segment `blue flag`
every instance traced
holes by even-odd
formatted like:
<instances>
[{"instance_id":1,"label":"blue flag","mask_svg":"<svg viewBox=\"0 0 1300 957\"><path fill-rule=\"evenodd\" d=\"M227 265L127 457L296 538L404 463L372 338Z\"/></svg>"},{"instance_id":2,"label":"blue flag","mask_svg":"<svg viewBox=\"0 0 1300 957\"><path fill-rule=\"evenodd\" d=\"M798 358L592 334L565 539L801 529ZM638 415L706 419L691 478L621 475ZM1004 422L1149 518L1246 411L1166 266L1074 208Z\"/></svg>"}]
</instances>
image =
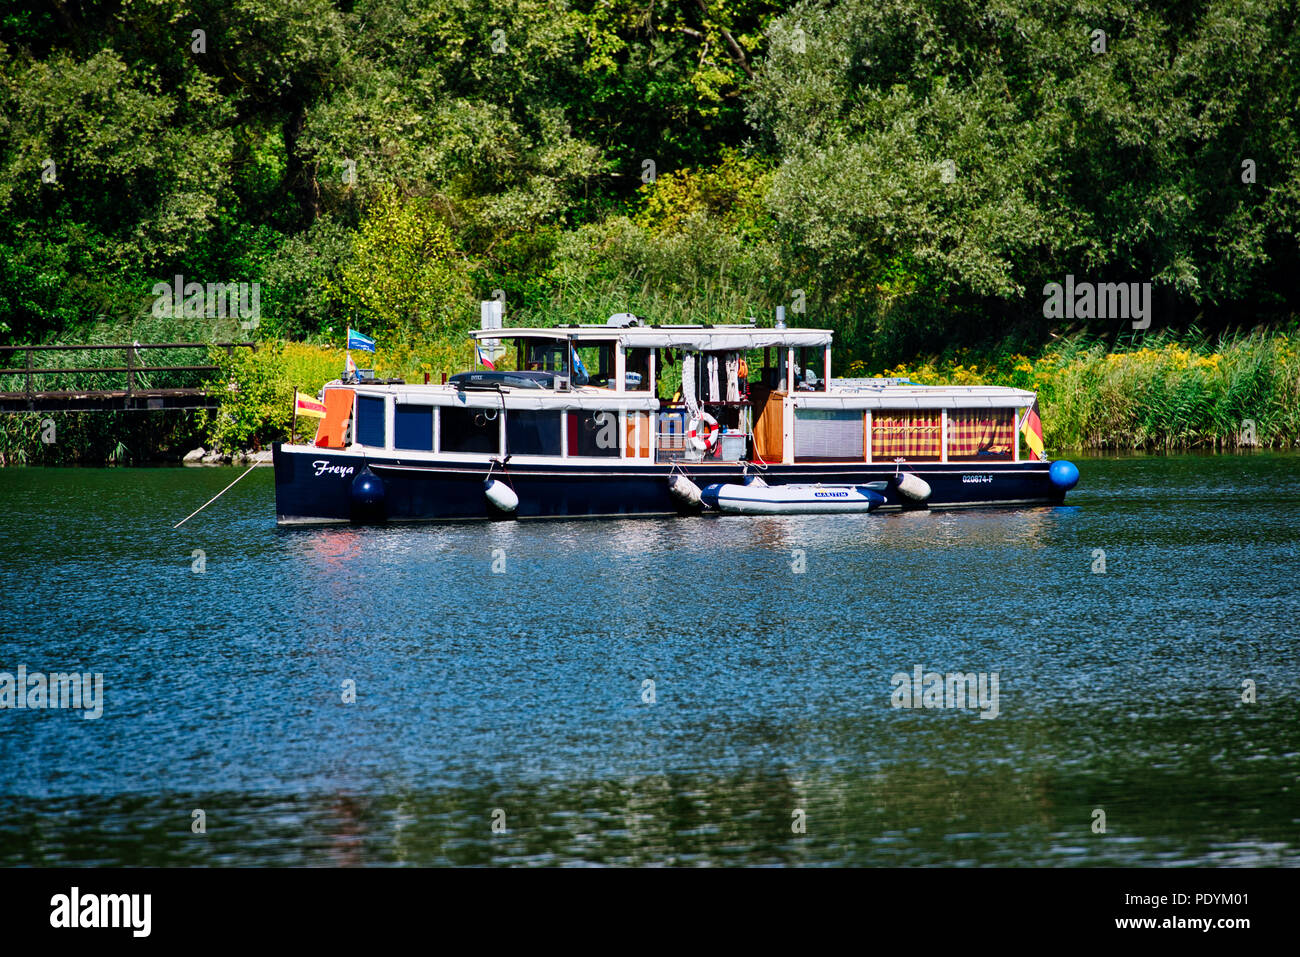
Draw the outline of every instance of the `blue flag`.
<instances>
[{"instance_id":1,"label":"blue flag","mask_svg":"<svg viewBox=\"0 0 1300 957\"><path fill-rule=\"evenodd\" d=\"M588 380L588 375L584 365L581 359L571 344L571 356L574 374L574 380L576 384L585 384Z\"/></svg>"},{"instance_id":2,"label":"blue flag","mask_svg":"<svg viewBox=\"0 0 1300 957\"><path fill-rule=\"evenodd\" d=\"M375 344L374 340L354 330L349 327L347 331L347 342L346 349L353 350L375 352Z\"/></svg>"}]
</instances>

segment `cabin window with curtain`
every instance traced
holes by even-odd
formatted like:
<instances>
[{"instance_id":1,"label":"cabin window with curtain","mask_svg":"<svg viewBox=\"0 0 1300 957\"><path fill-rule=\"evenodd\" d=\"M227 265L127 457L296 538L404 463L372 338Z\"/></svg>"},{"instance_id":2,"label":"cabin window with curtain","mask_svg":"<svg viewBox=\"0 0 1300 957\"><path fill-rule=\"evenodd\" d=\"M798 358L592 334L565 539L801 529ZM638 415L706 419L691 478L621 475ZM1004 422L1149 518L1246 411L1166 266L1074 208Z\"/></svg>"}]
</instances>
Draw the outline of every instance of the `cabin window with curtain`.
<instances>
[{"instance_id":1,"label":"cabin window with curtain","mask_svg":"<svg viewBox=\"0 0 1300 957\"><path fill-rule=\"evenodd\" d=\"M394 430L394 447L399 450L422 451L433 451L433 425L434 411L433 406L398 404L395 407Z\"/></svg>"},{"instance_id":2,"label":"cabin window with curtain","mask_svg":"<svg viewBox=\"0 0 1300 957\"><path fill-rule=\"evenodd\" d=\"M356 403L355 442L362 445L383 448L386 444L385 399L381 397L357 395Z\"/></svg>"},{"instance_id":3,"label":"cabin window with curtain","mask_svg":"<svg viewBox=\"0 0 1300 957\"><path fill-rule=\"evenodd\" d=\"M948 456L950 460L1012 460L1014 451L1015 436L1014 409L972 409L968 410L950 410L948 414Z\"/></svg>"},{"instance_id":4,"label":"cabin window with curtain","mask_svg":"<svg viewBox=\"0 0 1300 957\"><path fill-rule=\"evenodd\" d=\"M538 455L561 456L561 411L509 410L506 415L507 452L512 455Z\"/></svg>"},{"instance_id":5,"label":"cabin window with curtain","mask_svg":"<svg viewBox=\"0 0 1300 957\"><path fill-rule=\"evenodd\" d=\"M899 458L916 461L939 460L942 443L942 415L940 410L893 410L884 409L873 412L872 423L872 456L875 461L887 461Z\"/></svg>"},{"instance_id":6,"label":"cabin window with curtain","mask_svg":"<svg viewBox=\"0 0 1300 957\"><path fill-rule=\"evenodd\" d=\"M625 445L628 457L635 458L650 458L653 426L653 416L648 412L633 412L627 413L625 420L626 436Z\"/></svg>"},{"instance_id":7,"label":"cabin window with curtain","mask_svg":"<svg viewBox=\"0 0 1300 957\"><path fill-rule=\"evenodd\" d=\"M864 413L860 410L829 410L795 409L795 461L826 460L849 460L862 461L864 457Z\"/></svg>"},{"instance_id":8,"label":"cabin window with curtain","mask_svg":"<svg viewBox=\"0 0 1300 957\"><path fill-rule=\"evenodd\" d=\"M500 409L465 408L444 406L440 408L440 452L500 454Z\"/></svg>"}]
</instances>

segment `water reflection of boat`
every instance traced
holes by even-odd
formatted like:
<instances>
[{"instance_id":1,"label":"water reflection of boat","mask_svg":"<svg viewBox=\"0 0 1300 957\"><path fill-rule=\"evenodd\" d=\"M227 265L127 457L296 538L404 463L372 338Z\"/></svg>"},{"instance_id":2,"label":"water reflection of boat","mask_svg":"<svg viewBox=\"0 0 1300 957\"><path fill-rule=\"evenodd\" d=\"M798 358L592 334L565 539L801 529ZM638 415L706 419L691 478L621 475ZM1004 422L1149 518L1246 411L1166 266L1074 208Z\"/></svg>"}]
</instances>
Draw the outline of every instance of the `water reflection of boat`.
<instances>
[{"instance_id":1,"label":"water reflection of boat","mask_svg":"<svg viewBox=\"0 0 1300 957\"><path fill-rule=\"evenodd\" d=\"M889 510L992 505L1060 504L1079 475L1069 462L1049 463L1020 442L1025 423L1037 424L1034 393L1002 386L921 386L905 380L832 378L829 330L717 326L647 326L624 314L605 325L481 330L472 337L512 343L492 369L462 373L439 385L370 379L331 382L320 393L325 413L312 443L275 445L274 456L278 521L284 524L415 520L688 514L721 509L719 503L759 492L702 496L711 485L741 486L754 475L789 499L804 497L835 512L834 501ZM835 487L834 494L806 490Z\"/></svg>"}]
</instances>

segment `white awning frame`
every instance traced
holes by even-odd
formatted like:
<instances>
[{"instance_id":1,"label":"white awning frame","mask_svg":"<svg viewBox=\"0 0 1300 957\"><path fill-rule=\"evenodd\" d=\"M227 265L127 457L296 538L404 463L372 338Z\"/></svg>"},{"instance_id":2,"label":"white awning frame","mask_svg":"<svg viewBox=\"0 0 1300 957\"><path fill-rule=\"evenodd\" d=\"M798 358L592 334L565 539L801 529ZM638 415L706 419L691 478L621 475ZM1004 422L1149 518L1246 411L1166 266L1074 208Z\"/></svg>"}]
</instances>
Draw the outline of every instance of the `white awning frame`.
<instances>
[{"instance_id":1,"label":"white awning frame","mask_svg":"<svg viewBox=\"0 0 1300 957\"><path fill-rule=\"evenodd\" d=\"M784 329L735 326L696 327L696 326L656 326L607 327L603 326L514 328L471 331L470 336L475 339L491 338L496 339L527 338L570 340L580 343L594 341L617 341L626 348L675 348L707 352L746 351L774 347L825 347L832 343L833 331L820 329Z\"/></svg>"},{"instance_id":2,"label":"white awning frame","mask_svg":"<svg viewBox=\"0 0 1300 957\"><path fill-rule=\"evenodd\" d=\"M916 386L908 387L893 386L880 389L795 392L790 395L796 408L817 409L890 409L911 410L934 409L976 409L995 408L1016 409L1032 406L1036 398L1035 393L1010 387L988 386Z\"/></svg>"},{"instance_id":3,"label":"white awning frame","mask_svg":"<svg viewBox=\"0 0 1300 957\"><path fill-rule=\"evenodd\" d=\"M395 404L402 405L488 409L501 409L503 395L506 410L607 411L653 412L659 409L661 401L645 393L622 393L577 390L566 392L554 392L543 390L505 388L500 395L494 390L468 389L463 392L445 389L420 391L408 390L393 392ZM381 395L377 391L364 394Z\"/></svg>"}]
</instances>

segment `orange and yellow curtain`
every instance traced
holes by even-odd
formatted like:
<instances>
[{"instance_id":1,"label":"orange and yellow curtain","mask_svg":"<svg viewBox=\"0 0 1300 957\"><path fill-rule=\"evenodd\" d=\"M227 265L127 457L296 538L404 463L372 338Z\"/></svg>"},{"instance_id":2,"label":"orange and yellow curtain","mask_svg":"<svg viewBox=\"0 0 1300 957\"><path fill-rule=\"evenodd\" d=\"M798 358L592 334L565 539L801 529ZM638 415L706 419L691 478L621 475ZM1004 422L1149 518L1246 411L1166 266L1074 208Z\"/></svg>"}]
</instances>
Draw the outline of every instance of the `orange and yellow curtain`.
<instances>
[{"instance_id":1,"label":"orange and yellow curtain","mask_svg":"<svg viewBox=\"0 0 1300 957\"><path fill-rule=\"evenodd\" d=\"M1012 456L1015 439L1015 411L1010 409L985 409L981 410L953 410L949 411L948 434L948 454L952 457L976 456L981 453Z\"/></svg>"},{"instance_id":2,"label":"orange and yellow curtain","mask_svg":"<svg viewBox=\"0 0 1300 957\"><path fill-rule=\"evenodd\" d=\"M942 428L941 413L937 410L889 410L872 413L872 457L878 461L902 457L908 459L939 458L942 444Z\"/></svg>"}]
</instances>

